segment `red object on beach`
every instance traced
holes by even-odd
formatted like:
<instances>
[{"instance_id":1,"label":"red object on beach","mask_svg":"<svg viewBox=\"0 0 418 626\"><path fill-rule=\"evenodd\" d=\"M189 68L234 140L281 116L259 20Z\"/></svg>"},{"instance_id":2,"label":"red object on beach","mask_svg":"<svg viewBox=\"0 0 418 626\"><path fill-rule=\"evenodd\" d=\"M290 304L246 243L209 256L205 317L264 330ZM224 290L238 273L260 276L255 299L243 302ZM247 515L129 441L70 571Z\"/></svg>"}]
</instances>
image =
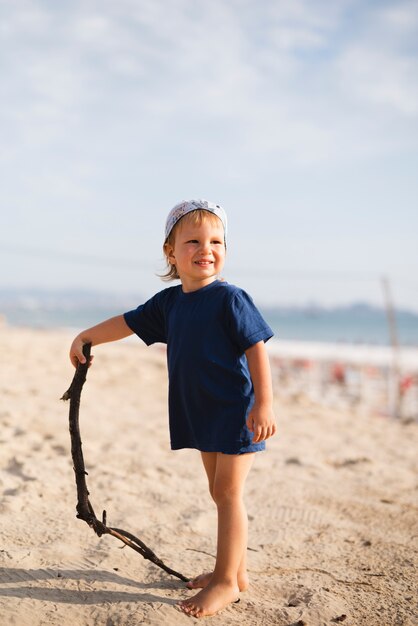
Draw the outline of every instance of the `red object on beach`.
<instances>
[{"instance_id":1,"label":"red object on beach","mask_svg":"<svg viewBox=\"0 0 418 626\"><path fill-rule=\"evenodd\" d=\"M414 376L410 375L405 375L400 381L399 386L400 392L402 395L412 387L414 383Z\"/></svg>"},{"instance_id":2,"label":"red object on beach","mask_svg":"<svg viewBox=\"0 0 418 626\"><path fill-rule=\"evenodd\" d=\"M331 373L332 381L337 383L340 384L344 384L345 382L345 366L340 363L334 363L332 367Z\"/></svg>"}]
</instances>

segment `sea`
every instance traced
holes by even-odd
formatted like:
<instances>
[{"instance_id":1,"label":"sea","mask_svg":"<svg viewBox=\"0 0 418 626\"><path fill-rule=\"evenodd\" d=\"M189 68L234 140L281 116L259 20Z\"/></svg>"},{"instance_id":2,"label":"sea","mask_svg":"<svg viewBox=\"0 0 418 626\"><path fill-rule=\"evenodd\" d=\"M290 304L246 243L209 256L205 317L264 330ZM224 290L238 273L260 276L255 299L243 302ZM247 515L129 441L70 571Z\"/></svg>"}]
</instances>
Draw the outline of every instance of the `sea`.
<instances>
[{"instance_id":1,"label":"sea","mask_svg":"<svg viewBox=\"0 0 418 626\"><path fill-rule=\"evenodd\" d=\"M311 306L261 307L262 314L271 327L277 339L296 341L386 346L395 341L403 346L418 347L418 313L412 311L400 310L395 311L395 327L389 327L387 312L383 309L364 303L355 303L348 306L329 308L331 307ZM76 329L86 328L107 318L136 307L138 302L138 297L104 295L79 292L52 293L39 291L21 293L0 291L0 314L9 325L46 329L50 328L65 327Z\"/></svg>"},{"instance_id":2,"label":"sea","mask_svg":"<svg viewBox=\"0 0 418 626\"><path fill-rule=\"evenodd\" d=\"M385 310L362 304L332 309L324 308L267 309L263 311L266 320L271 326L278 338L297 341L312 341L326 343L338 343L368 345L390 345L395 342L403 346L418 347L418 314L407 311L401 311L395 312L395 327L389 325L388 316Z\"/></svg>"}]
</instances>

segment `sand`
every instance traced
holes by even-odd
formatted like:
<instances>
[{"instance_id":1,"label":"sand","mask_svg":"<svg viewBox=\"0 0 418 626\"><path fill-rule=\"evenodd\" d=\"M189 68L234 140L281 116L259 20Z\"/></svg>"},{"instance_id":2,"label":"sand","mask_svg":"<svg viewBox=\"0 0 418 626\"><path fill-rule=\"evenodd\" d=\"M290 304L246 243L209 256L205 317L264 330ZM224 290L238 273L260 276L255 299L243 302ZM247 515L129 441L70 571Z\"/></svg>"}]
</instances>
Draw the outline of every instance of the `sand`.
<instances>
[{"instance_id":1,"label":"sand","mask_svg":"<svg viewBox=\"0 0 418 626\"><path fill-rule=\"evenodd\" d=\"M258 454L247 484L246 499L250 523L248 556L251 587L238 604L231 605L208 622L216 625L353 625L382 626L413 625L417 599L418 485L418 424L322 407L301 397L291 401L277 389L275 402L280 434L268 442L268 451ZM0 624L23 626L157 625L188 624L198 621L176 611L173 603L192 594L181 581L169 576L109 535L99 539L85 523L75 518L76 495L68 428L68 404L58 400L74 376L67 354L72 335L67 331L38 331L0 327L1 371L0 446ZM82 395L81 428L91 501L98 515L105 507L109 525L123 528L142 538L169 566L190 576L214 566L216 510L210 501L198 451L188 450L173 452L169 448L166 406L167 385L164 350L129 341L94 348L95 360Z\"/></svg>"}]
</instances>

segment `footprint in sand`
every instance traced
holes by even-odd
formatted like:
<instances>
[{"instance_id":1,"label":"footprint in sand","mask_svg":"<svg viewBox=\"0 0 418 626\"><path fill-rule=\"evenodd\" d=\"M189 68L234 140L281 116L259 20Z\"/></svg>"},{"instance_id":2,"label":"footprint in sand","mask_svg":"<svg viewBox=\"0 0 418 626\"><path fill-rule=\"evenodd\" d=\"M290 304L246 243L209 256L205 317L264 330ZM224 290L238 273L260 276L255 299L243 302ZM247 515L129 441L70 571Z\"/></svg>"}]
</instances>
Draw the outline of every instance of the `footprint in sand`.
<instances>
[{"instance_id":1,"label":"footprint in sand","mask_svg":"<svg viewBox=\"0 0 418 626\"><path fill-rule=\"evenodd\" d=\"M12 489L8 489L4 490L2 495L5 496L14 496L18 494L19 492L19 488L10 488Z\"/></svg>"},{"instance_id":2,"label":"footprint in sand","mask_svg":"<svg viewBox=\"0 0 418 626\"><path fill-rule=\"evenodd\" d=\"M9 460L9 463L5 469L8 473L21 479L26 482L30 481L34 481L37 479L30 476L26 475L23 471L24 464L20 462L14 457Z\"/></svg>"},{"instance_id":3,"label":"footprint in sand","mask_svg":"<svg viewBox=\"0 0 418 626\"><path fill-rule=\"evenodd\" d=\"M308 605L313 596L313 592L309 590L305 589L301 589L294 593L289 596L287 606L290 607L297 607L301 605Z\"/></svg>"},{"instance_id":4,"label":"footprint in sand","mask_svg":"<svg viewBox=\"0 0 418 626\"><path fill-rule=\"evenodd\" d=\"M64 446L57 444L56 445L52 445L52 449L60 456L67 456L68 452L66 448Z\"/></svg>"}]
</instances>

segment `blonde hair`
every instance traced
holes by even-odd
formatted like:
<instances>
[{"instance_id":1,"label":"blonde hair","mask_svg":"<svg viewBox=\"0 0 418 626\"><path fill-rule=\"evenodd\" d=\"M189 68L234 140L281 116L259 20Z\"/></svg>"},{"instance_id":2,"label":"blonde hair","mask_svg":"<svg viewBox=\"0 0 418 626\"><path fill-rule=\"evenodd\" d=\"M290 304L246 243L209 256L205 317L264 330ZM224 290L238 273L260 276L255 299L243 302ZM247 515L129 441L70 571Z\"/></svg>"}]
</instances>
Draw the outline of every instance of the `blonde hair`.
<instances>
[{"instance_id":1,"label":"blonde hair","mask_svg":"<svg viewBox=\"0 0 418 626\"><path fill-rule=\"evenodd\" d=\"M204 223L210 222L208 223L215 225L219 225L220 218L209 211L202 209L197 209L190 212L183 216L173 227L163 246L163 251L165 258L167 268L165 273L159 275L160 278L165 281L172 281L180 278L178 274L176 266L170 263L168 257L168 246L174 247L176 234L180 226L187 223L195 226L199 226Z\"/></svg>"}]
</instances>

